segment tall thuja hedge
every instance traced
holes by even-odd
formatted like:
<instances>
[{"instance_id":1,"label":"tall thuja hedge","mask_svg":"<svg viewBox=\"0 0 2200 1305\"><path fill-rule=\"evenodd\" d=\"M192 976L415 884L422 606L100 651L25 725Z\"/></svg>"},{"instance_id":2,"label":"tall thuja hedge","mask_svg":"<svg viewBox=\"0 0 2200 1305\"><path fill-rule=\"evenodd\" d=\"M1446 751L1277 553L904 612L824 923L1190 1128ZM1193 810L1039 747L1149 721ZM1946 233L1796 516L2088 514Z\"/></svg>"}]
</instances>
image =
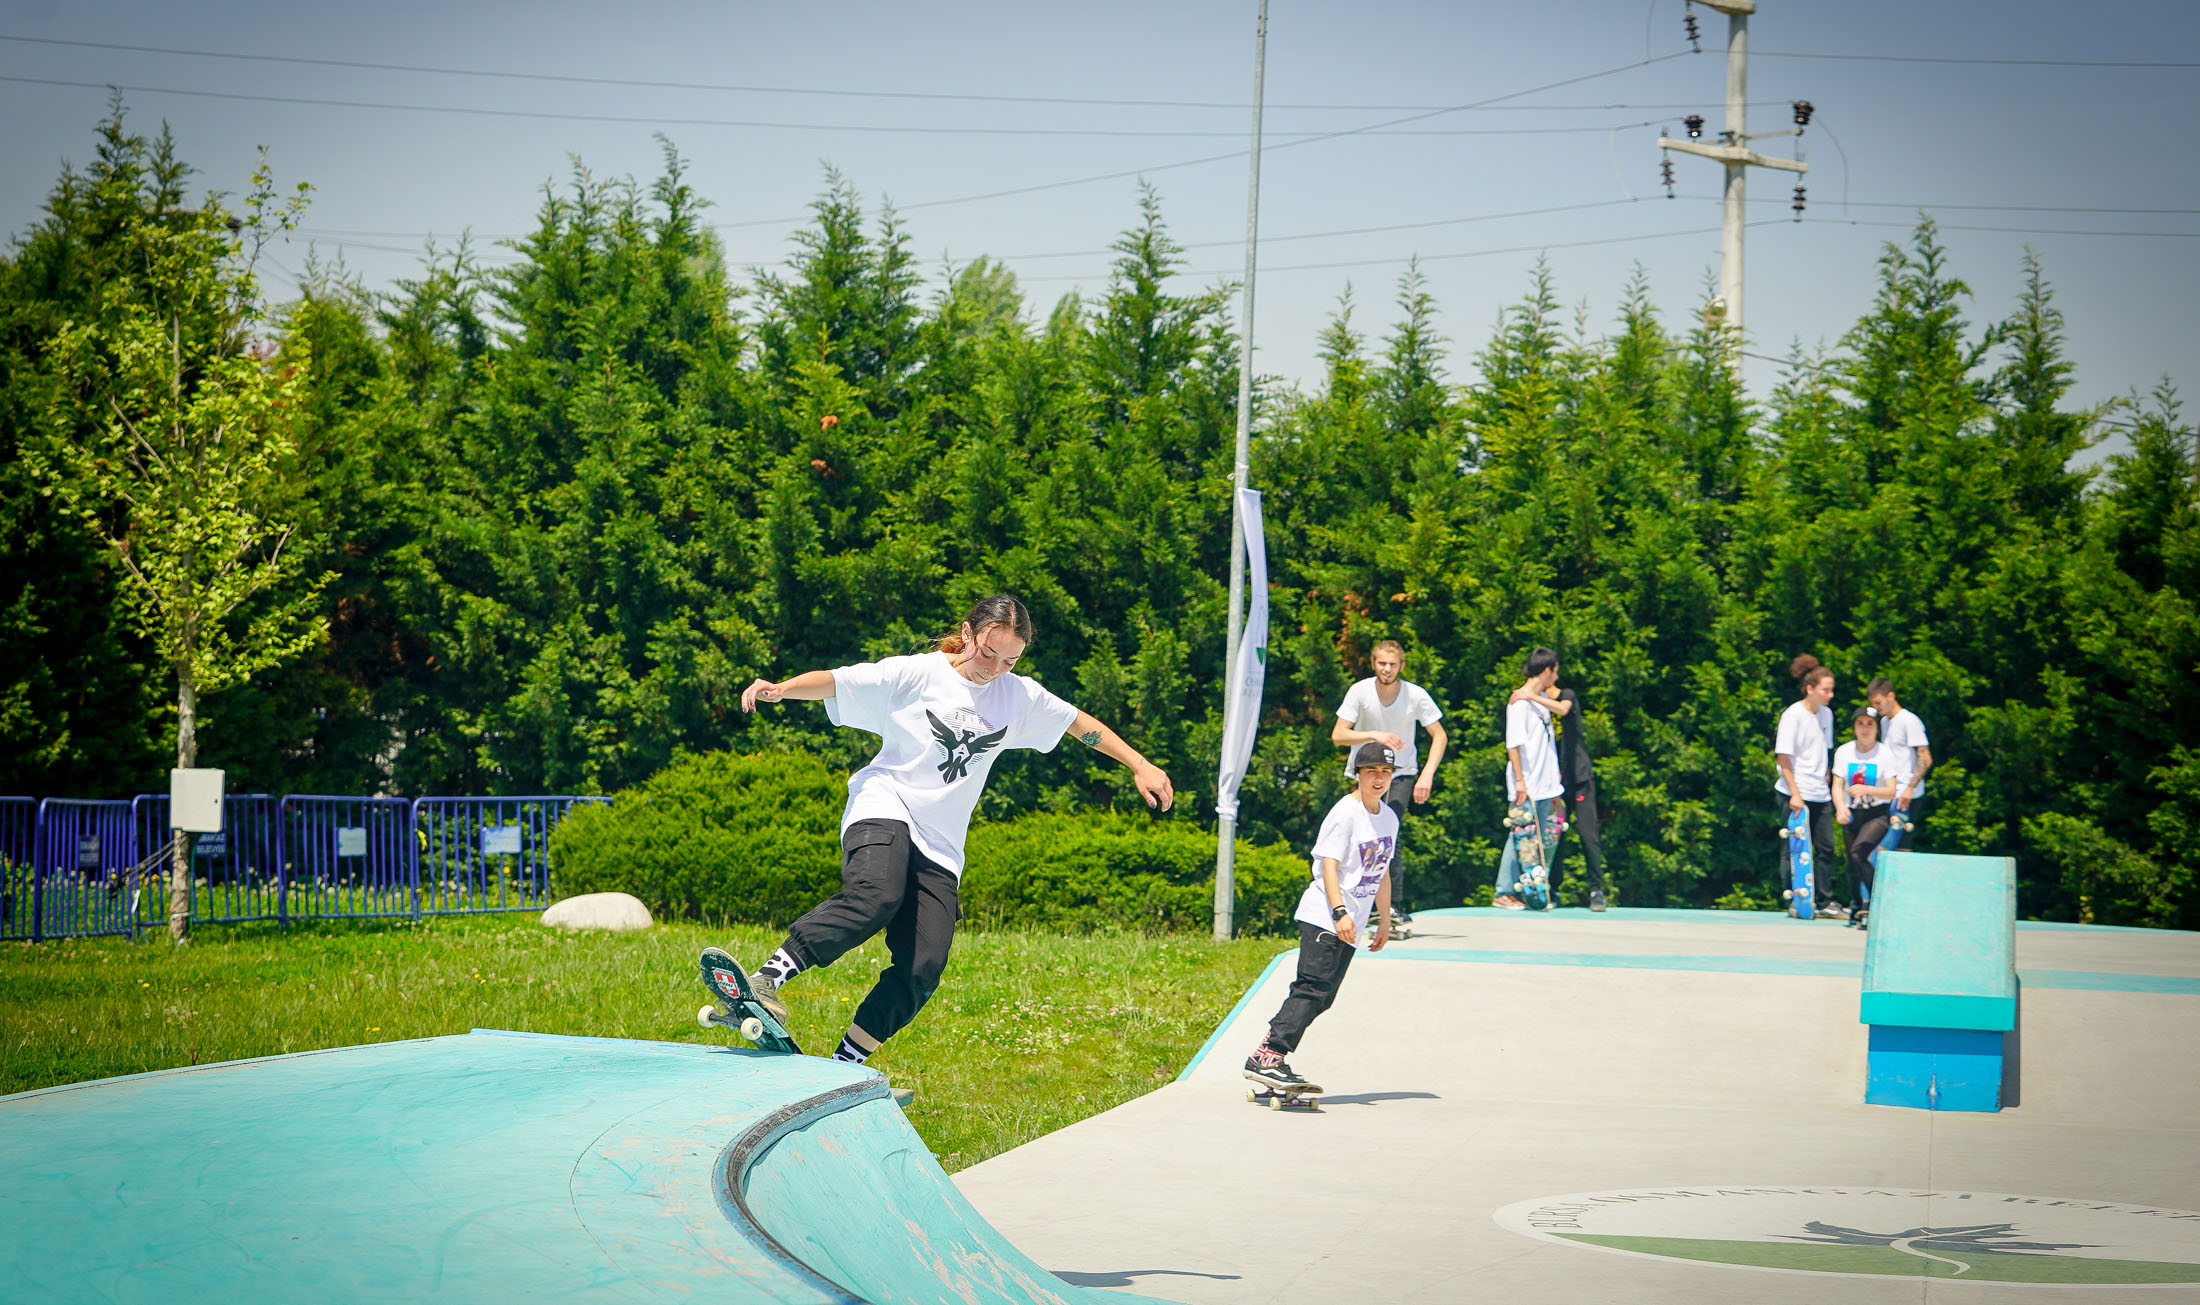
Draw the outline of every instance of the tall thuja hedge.
<instances>
[{"instance_id":1,"label":"tall thuja hedge","mask_svg":"<svg viewBox=\"0 0 2200 1305\"><path fill-rule=\"evenodd\" d=\"M707 214L671 152L652 184L575 177L544 192L537 225L496 268L462 244L384 294L315 270L280 326L310 340L312 437L301 461L329 583L323 649L207 704L209 753L265 787L499 792L630 789L684 752L798 750L844 771L870 749L810 704L738 712L748 679L917 649L986 591L1022 594L1040 626L1022 669L1122 730L1178 781L1179 811L1148 829L1212 830L1237 359L1225 287L1189 288L1154 194L1139 198L1104 289L1042 305L984 258L924 289L905 226L832 175L777 271L747 281L728 274ZM2173 393L2103 411L2074 408L2062 323L2036 259L2014 309L1982 323L1929 222L1881 258L1873 307L1829 350L1795 353L1776 389L1746 398L1719 337L1662 319L1638 278L1608 322L1569 315L1546 268L1481 336L1452 342L1416 272L1372 325L1347 295L1322 337L1322 374L1306 387L1256 386L1254 478L1266 497L1273 622L1263 727L1240 818L1250 838L1301 849L1343 784L1332 713L1380 638L1405 640L1409 674L1444 703L1453 746L1433 801L1407 818L1408 893L1419 906L1457 902L1488 881L1497 857L1501 704L1531 646L1552 645L1587 701L1617 892L1638 905L1769 900L1770 740L1800 651L1834 667L1844 708L1880 673L1930 722L1938 765L1926 847L2016 855L2027 915L2195 925L2193 832L2199 825L2194 442ZM0 468L0 647L18 653L0 693L0 748L19 783L127 790L157 741L96 555L61 535ZM96 291L103 200L66 178L49 215L8 257L0 301L0 436L19 441L39 396L41 342ZM1133 808L1123 768L1068 745L1002 769L981 815ZM180 163L118 137L101 169L151 168L131 203L151 202ZM2084 465L2105 420L2127 431L2118 456Z\"/></svg>"}]
</instances>

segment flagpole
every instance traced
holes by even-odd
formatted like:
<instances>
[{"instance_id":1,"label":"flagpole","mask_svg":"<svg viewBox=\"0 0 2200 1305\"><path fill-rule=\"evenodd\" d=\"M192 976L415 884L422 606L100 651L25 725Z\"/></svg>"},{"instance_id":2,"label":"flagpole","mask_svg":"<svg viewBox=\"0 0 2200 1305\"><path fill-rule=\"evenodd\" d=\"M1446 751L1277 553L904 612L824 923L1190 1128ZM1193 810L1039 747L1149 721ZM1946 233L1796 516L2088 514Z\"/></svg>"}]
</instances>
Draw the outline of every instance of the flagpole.
<instances>
[{"instance_id":1,"label":"flagpole","mask_svg":"<svg viewBox=\"0 0 2200 1305\"><path fill-rule=\"evenodd\" d=\"M1225 678L1225 737L1230 736L1231 717L1242 709L1237 690L1245 597L1246 543L1242 494L1249 486L1249 442L1252 396L1254 311L1267 0L1259 0L1256 36L1244 282L1242 292L1240 359L1233 490L1231 501L1230 583ZM1219 816L1214 909L1214 937L1224 940L1231 938L1234 927L1234 886L1235 792L1218 795Z\"/></svg>"}]
</instances>

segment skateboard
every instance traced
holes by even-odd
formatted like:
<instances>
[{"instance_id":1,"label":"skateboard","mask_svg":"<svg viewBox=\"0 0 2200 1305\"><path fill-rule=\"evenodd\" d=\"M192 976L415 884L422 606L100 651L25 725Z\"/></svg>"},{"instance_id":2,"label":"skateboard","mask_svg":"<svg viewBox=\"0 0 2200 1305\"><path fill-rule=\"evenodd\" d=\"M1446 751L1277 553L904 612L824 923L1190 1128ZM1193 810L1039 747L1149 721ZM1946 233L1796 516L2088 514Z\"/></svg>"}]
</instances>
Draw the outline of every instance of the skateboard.
<instances>
[{"instance_id":1,"label":"skateboard","mask_svg":"<svg viewBox=\"0 0 2200 1305\"><path fill-rule=\"evenodd\" d=\"M1411 916L1393 912L1391 918L1390 940L1397 941L1408 939L1412 937L1412 929Z\"/></svg>"},{"instance_id":2,"label":"skateboard","mask_svg":"<svg viewBox=\"0 0 2200 1305\"><path fill-rule=\"evenodd\" d=\"M1534 910L1549 910L1551 906L1544 834L1541 822L1536 819L1533 804L1516 803L1508 809L1507 822L1517 847L1519 865L1516 886L1525 905Z\"/></svg>"},{"instance_id":3,"label":"skateboard","mask_svg":"<svg viewBox=\"0 0 2200 1305\"><path fill-rule=\"evenodd\" d=\"M1256 1083L1248 1092L1248 1101L1258 1104L1265 1103L1271 1110L1281 1110L1291 1106L1318 1112L1321 1108L1320 1099L1322 1091L1319 1085L1307 1084L1285 1089L1275 1089Z\"/></svg>"},{"instance_id":4,"label":"skateboard","mask_svg":"<svg viewBox=\"0 0 2200 1305\"><path fill-rule=\"evenodd\" d=\"M1783 893L1792 915L1801 920L1814 919L1814 892L1813 853L1808 808L1791 812L1780 835L1784 841L1790 871L1791 887Z\"/></svg>"},{"instance_id":5,"label":"skateboard","mask_svg":"<svg viewBox=\"0 0 2200 1305\"><path fill-rule=\"evenodd\" d=\"M711 946L702 952L698 963L704 985L712 994L716 1003L703 1006L697 1013L698 1024L706 1028L716 1025L738 1031L762 1050L780 1054L802 1054L791 1033L756 1000L745 972L727 952Z\"/></svg>"}]
</instances>

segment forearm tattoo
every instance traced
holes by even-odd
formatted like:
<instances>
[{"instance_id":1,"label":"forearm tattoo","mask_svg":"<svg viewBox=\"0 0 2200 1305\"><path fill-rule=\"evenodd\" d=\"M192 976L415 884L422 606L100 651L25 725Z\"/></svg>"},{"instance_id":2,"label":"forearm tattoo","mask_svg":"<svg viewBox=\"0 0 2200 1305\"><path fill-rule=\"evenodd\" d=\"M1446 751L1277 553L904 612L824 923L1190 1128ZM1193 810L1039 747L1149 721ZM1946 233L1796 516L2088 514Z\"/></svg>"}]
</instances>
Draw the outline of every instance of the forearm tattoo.
<instances>
[{"instance_id":1,"label":"forearm tattoo","mask_svg":"<svg viewBox=\"0 0 2200 1305\"><path fill-rule=\"evenodd\" d=\"M1101 733L1097 730L1092 730L1079 736L1080 742L1089 747L1097 748L1101 741Z\"/></svg>"}]
</instances>

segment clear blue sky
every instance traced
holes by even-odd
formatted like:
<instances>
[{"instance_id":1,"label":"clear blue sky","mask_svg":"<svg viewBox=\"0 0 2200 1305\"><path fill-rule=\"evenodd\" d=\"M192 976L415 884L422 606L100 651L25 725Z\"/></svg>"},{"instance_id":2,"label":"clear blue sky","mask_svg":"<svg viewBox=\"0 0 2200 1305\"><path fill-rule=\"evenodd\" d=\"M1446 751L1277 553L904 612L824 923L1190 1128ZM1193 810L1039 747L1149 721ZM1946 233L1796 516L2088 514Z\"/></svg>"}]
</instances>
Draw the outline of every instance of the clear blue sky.
<instances>
[{"instance_id":1,"label":"clear blue sky","mask_svg":"<svg viewBox=\"0 0 2200 1305\"><path fill-rule=\"evenodd\" d=\"M896 202L928 272L985 254L1008 262L1040 315L1063 293L1104 286L1111 240L1135 219L1137 175L1153 183L1198 284L1241 271L1255 0L1220 3L757 3L253 5L4 1L0 44L0 230L31 226L64 161L86 162L109 83L122 86L139 128L167 121L206 186L238 191L264 143L280 178L316 188L302 237L275 250L277 295L306 260L306 236L378 288L416 271L424 242L470 232L492 262L578 158L598 176L657 176L663 131L686 156L735 267L777 263L831 163L871 201ZM1754 170L1746 300L1754 353L1833 343L1869 305L1882 241L1904 239L1920 208L1937 217L1979 325L2011 310L2026 244L2039 251L2067 322L2081 401L2099 401L2171 377L2190 397L2200 385L2192 305L2200 301L2200 5L2174 0L2111 5L1764 1L1751 24L1751 131L1788 126L1791 99L1814 102L1807 220L1788 223L1788 174ZM1563 300L1600 333L1637 266L1669 322L1692 314L1718 264L1718 165L1675 155L1680 199L1663 198L1654 139L1692 109L1721 125L1726 18L1699 6L1705 53L1684 52L1682 0L1576 0L1510 4L1272 1L1257 344L1261 371L1312 384L1317 334L1349 282L1360 326L1380 344L1406 258L1420 254L1460 381L1542 250ZM1571 78L1587 80L1380 130L1293 145L1296 140L1507 96ZM2183 62L2183 67L2076 67L2017 62L1907 62L1886 59ZM1130 175L966 202L940 202L1115 173ZM1761 396L1777 377L1776 363L1750 360L1746 377ZM346 67L297 60L352 61L469 73ZM543 80L544 75L651 82L643 86ZM161 50L281 57L251 61Z\"/></svg>"}]
</instances>

